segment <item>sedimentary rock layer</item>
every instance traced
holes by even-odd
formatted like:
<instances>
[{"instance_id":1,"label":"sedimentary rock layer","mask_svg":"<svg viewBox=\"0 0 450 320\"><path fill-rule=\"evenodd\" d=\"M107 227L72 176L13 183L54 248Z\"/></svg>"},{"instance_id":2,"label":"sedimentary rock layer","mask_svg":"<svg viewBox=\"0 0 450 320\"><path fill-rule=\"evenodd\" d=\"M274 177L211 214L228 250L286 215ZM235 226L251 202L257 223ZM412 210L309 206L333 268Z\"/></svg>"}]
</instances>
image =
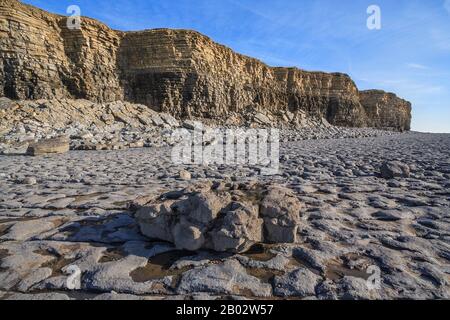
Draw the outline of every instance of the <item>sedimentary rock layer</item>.
<instances>
[{"instance_id":1,"label":"sedimentary rock layer","mask_svg":"<svg viewBox=\"0 0 450 320\"><path fill-rule=\"evenodd\" d=\"M66 26L67 18L49 13L21 3L15 0L0 0L0 95L15 99L81 98L101 102L121 100L144 104L156 110L167 112L181 118L195 117L214 118L230 117L249 109L272 113L306 111L309 115L323 117L334 125L361 127L365 126L394 127L399 130L410 129L410 105L392 94L385 100L377 93L371 98L371 91L360 93L351 78L345 74L335 73L309 72L294 68L272 68L257 60L236 53L229 49L194 31L161 29L138 32L125 32L115 31L92 19L82 18L81 30L69 30ZM375 109L389 110L379 117Z\"/></svg>"},{"instance_id":2,"label":"sedimentary rock layer","mask_svg":"<svg viewBox=\"0 0 450 320\"><path fill-rule=\"evenodd\" d=\"M377 90L360 91L360 100L365 109L365 111L368 117L368 125L372 127L377 127L396 128L402 130L410 130L411 116L411 103L399 98L395 94Z\"/></svg>"}]
</instances>

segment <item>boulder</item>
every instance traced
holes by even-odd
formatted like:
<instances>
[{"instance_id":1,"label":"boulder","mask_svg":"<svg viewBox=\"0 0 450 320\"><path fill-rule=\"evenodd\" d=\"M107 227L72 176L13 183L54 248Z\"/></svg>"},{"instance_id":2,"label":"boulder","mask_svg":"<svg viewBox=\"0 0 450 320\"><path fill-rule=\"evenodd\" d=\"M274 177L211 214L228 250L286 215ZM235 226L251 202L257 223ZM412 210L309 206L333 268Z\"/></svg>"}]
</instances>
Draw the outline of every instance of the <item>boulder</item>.
<instances>
[{"instance_id":1,"label":"boulder","mask_svg":"<svg viewBox=\"0 0 450 320\"><path fill-rule=\"evenodd\" d=\"M159 116L162 120L165 123L169 126L175 128L179 127L179 122L174 117L170 115L165 113L163 113L159 114Z\"/></svg>"},{"instance_id":2,"label":"boulder","mask_svg":"<svg viewBox=\"0 0 450 320\"><path fill-rule=\"evenodd\" d=\"M189 120L185 120L182 125L185 129L192 130L196 130L203 131L203 125L201 122Z\"/></svg>"},{"instance_id":3,"label":"boulder","mask_svg":"<svg viewBox=\"0 0 450 320\"><path fill-rule=\"evenodd\" d=\"M254 117L253 120L258 123L264 125L270 125L271 123L271 121L268 116L265 115L261 113L257 113Z\"/></svg>"},{"instance_id":4,"label":"boulder","mask_svg":"<svg viewBox=\"0 0 450 320\"><path fill-rule=\"evenodd\" d=\"M171 226L175 217L175 213L172 210L171 206L173 202L169 200L161 203L157 203L153 205L147 206L143 206L138 209L136 213L136 220L139 222L141 233L149 238L154 239L161 240L169 242L174 242Z\"/></svg>"},{"instance_id":5,"label":"boulder","mask_svg":"<svg viewBox=\"0 0 450 320\"><path fill-rule=\"evenodd\" d=\"M298 199L289 188L275 186L277 187L271 187L261 204L261 215L264 219L265 228L266 233L265 237L267 241L274 243L294 243L297 239L297 231L300 220L300 210L302 209L302 205Z\"/></svg>"},{"instance_id":6,"label":"boulder","mask_svg":"<svg viewBox=\"0 0 450 320\"><path fill-rule=\"evenodd\" d=\"M69 145L69 139L63 136L54 138L41 140L35 143L30 144L27 150L27 154L34 156L48 154L59 154L68 152L70 148Z\"/></svg>"},{"instance_id":7,"label":"boulder","mask_svg":"<svg viewBox=\"0 0 450 320\"><path fill-rule=\"evenodd\" d=\"M0 110L5 110L10 109L13 105L13 101L5 97L0 97Z\"/></svg>"},{"instance_id":8,"label":"boulder","mask_svg":"<svg viewBox=\"0 0 450 320\"><path fill-rule=\"evenodd\" d=\"M200 191L202 192L195 193L191 196L185 201L180 204L177 208L183 215L188 216L192 220L199 224L206 225L210 223L217 218L218 215L222 208L229 204L230 196L226 194L220 196L215 193L211 191Z\"/></svg>"},{"instance_id":9,"label":"boulder","mask_svg":"<svg viewBox=\"0 0 450 320\"><path fill-rule=\"evenodd\" d=\"M162 118L158 115L154 115L151 119L153 124L156 126L160 127L165 126L163 125L167 122L164 122Z\"/></svg>"},{"instance_id":10,"label":"boulder","mask_svg":"<svg viewBox=\"0 0 450 320\"><path fill-rule=\"evenodd\" d=\"M399 177L402 178L406 178L410 176L410 170L409 166L401 162L397 161L388 161L390 162L386 162L381 166L380 171L382 177L386 179L391 179Z\"/></svg>"},{"instance_id":11,"label":"boulder","mask_svg":"<svg viewBox=\"0 0 450 320\"><path fill-rule=\"evenodd\" d=\"M155 199L151 199L143 197L136 200L130 207L136 210L136 218L141 230L142 234L152 239L167 241L173 243L178 249L194 251L201 249L209 249L221 252L230 252L234 253L245 252L253 245L257 243L291 243L296 241L296 235L301 207L300 203L290 190L280 186L267 188L259 184L231 184L204 184L191 186L179 192L166 193ZM259 195L263 193L267 193L261 204Z\"/></svg>"},{"instance_id":12,"label":"boulder","mask_svg":"<svg viewBox=\"0 0 450 320\"><path fill-rule=\"evenodd\" d=\"M258 217L258 208L252 204L232 203L228 212L225 212L221 223L211 232L211 236L214 250L219 252L228 251L234 251L243 252L248 250L253 244L262 242L263 238L262 229L263 231L263 220Z\"/></svg>"},{"instance_id":13,"label":"boulder","mask_svg":"<svg viewBox=\"0 0 450 320\"><path fill-rule=\"evenodd\" d=\"M180 171L179 175L179 179L182 180L187 181L191 180L192 177L190 172L186 171L187 170L183 170L181 171Z\"/></svg>"},{"instance_id":14,"label":"boulder","mask_svg":"<svg viewBox=\"0 0 450 320\"><path fill-rule=\"evenodd\" d=\"M316 287L322 279L322 277L305 268L301 268L286 274L282 276L274 276L274 295L281 297L298 297L303 298L313 296L315 296L315 289Z\"/></svg>"},{"instance_id":15,"label":"boulder","mask_svg":"<svg viewBox=\"0 0 450 320\"><path fill-rule=\"evenodd\" d=\"M204 246L205 240L204 236L200 228L190 223L187 220L183 219L177 224L176 224L172 231L175 246L179 249L186 250L194 251L198 250Z\"/></svg>"}]
</instances>

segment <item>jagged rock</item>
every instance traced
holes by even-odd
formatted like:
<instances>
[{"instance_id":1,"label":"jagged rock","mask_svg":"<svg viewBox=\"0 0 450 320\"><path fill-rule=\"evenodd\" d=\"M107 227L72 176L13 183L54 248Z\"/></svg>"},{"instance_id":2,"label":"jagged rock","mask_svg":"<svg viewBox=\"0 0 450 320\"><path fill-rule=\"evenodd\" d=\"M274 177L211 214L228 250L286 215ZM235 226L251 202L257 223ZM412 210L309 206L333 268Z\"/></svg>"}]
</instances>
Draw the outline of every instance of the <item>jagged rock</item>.
<instances>
[{"instance_id":1,"label":"jagged rock","mask_svg":"<svg viewBox=\"0 0 450 320\"><path fill-rule=\"evenodd\" d=\"M349 76L341 73L310 72L294 68L272 68L257 60L238 54L195 31L160 29L132 32L115 31L92 19L82 17L82 30L69 30L66 25L67 17L51 14L14 0L0 0L0 31L5 35L0 40L0 96L22 100L76 98L98 102L127 101L144 104L158 111L169 113L178 118L214 118L243 125L242 114L249 110L264 111L264 115L258 113L255 120L264 125L279 121L290 122L291 115L301 111L311 117L322 117L334 125L354 127L372 126L385 128L392 127L398 130L408 130L410 122L410 107L407 102L390 96L373 92L359 92L355 84ZM138 121L128 112L122 112L122 106L114 104L106 106L112 113L101 117L106 124L114 120L135 126L152 118L142 117ZM176 121L161 117L168 126L176 127ZM270 119L269 114L279 114L275 119ZM305 119L298 119L298 123L305 123Z\"/></svg>"},{"instance_id":2,"label":"jagged rock","mask_svg":"<svg viewBox=\"0 0 450 320\"><path fill-rule=\"evenodd\" d=\"M364 279L349 276L345 276L345 277L339 280L337 284L338 298L344 300L377 300L381 299L379 291L375 289L371 290L368 285L368 281Z\"/></svg>"},{"instance_id":3,"label":"jagged rock","mask_svg":"<svg viewBox=\"0 0 450 320\"><path fill-rule=\"evenodd\" d=\"M180 170L179 177L180 179L186 181L191 180L192 177L190 172L186 171L187 170L182 170L181 172Z\"/></svg>"},{"instance_id":4,"label":"jagged rock","mask_svg":"<svg viewBox=\"0 0 450 320\"><path fill-rule=\"evenodd\" d=\"M164 113L162 113L161 115L160 113L160 117L168 126L176 128L177 127L179 127L179 122L175 118L168 114Z\"/></svg>"},{"instance_id":5,"label":"jagged rock","mask_svg":"<svg viewBox=\"0 0 450 320\"><path fill-rule=\"evenodd\" d=\"M183 127L189 130L203 130L203 124L197 121L186 120L188 121L184 121L182 125L183 125Z\"/></svg>"},{"instance_id":6,"label":"jagged rock","mask_svg":"<svg viewBox=\"0 0 450 320\"><path fill-rule=\"evenodd\" d=\"M140 226L142 234L152 239L157 239L169 242L174 242L174 238L172 232L172 225L173 221L176 216L176 213L172 211L171 205L175 202L172 201L167 201L149 206L144 206L136 205L141 208L136 212L136 218Z\"/></svg>"},{"instance_id":7,"label":"jagged rock","mask_svg":"<svg viewBox=\"0 0 450 320\"><path fill-rule=\"evenodd\" d=\"M1 97L0 100L0 110L5 110L9 109L13 106L13 102L9 99L5 97Z\"/></svg>"},{"instance_id":8,"label":"jagged rock","mask_svg":"<svg viewBox=\"0 0 450 320\"><path fill-rule=\"evenodd\" d=\"M161 117L162 116L156 115L151 118L153 124L157 126L162 127L165 123Z\"/></svg>"},{"instance_id":9,"label":"jagged rock","mask_svg":"<svg viewBox=\"0 0 450 320\"><path fill-rule=\"evenodd\" d=\"M213 249L220 252L227 251L234 251L243 252L247 250L255 243L262 242L263 238L262 230L263 220L258 217L258 208L252 204L233 203L225 214L219 226L210 232L213 245Z\"/></svg>"},{"instance_id":10,"label":"jagged rock","mask_svg":"<svg viewBox=\"0 0 450 320\"><path fill-rule=\"evenodd\" d=\"M175 206L176 210L181 213L188 216L188 218L196 223L203 225L207 225L216 219L221 209L227 206L231 200L230 195L226 193L218 195L213 191L208 191L202 190L201 192L195 193L190 196L184 201L182 201Z\"/></svg>"},{"instance_id":11,"label":"jagged rock","mask_svg":"<svg viewBox=\"0 0 450 320\"><path fill-rule=\"evenodd\" d=\"M259 123L260 124L266 125L270 125L272 122L267 116L261 113L257 113L254 117L253 120Z\"/></svg>"},{"instance_id":12,"label":"jagged rock","mask_svg":"<svg viewBox=\"0 0 450 320\"><path fill-rule=\"evenodd\" d=\"M380 171L382 177L386 179L392 179L397 177L406 178L410 176L410 169L408 165L398 161L389 161L391 162L386 162L381 166Z\"/></svg>"},{"instance_id":13,"label":"jagged rock","mask_svg":"<svg viewBox=\"0 0 450 320\"><path fill-rule=\"evenodd\" d=\"M274 279L274 295L282 297L293 297L293 296L302 298L316 295L315 290L316 287L319 283L322 278L311 271L305 268L301 268L282 276L276 276Z\"/></svg>"},{"instance_id":14,"label":"jagged rock","mask_svg":"<svg viewBox=\"0 0 450 320\"><path fill-rule=\"evenodd\" d=\"M264 198L261 204L261 214L264 219L266 231L266 240L275 243L292 243L296 242L297 236L297 231L300 220L300 212L302 208L302 205L292 191L286 188L280 187L272 187Z\"/></svg>"},{"instance_id":15,"label":"jagged rock","mask_svg":"<svg viewBox=\"0 0 450 320\"><path fill-rule=\"evenodd\" d=\"M197 250L202 248L214 250L220 252L243 252L249 249L254 243L265 242L276 243L295 242L301 204L289 190L282 187L270 187L268 194L261 203L258 195L265 192L266 186L255 184L238 186L208 185L193 186L194 191L187 189L175 195L177 199L173 200L166 194L145 204L139 201L131 207L137 208L136 218L143 234L149 238L167 241L174 243L178 249ZM264 227L266 232L262 233Z\"/></svg>"},{"instance_id":16,"label":"jagged rock","mask_svg":"<svg viewBox=\"0 0 450 320\"><path fill-rule=\"evenodd\" d=\"M82 133L75 135L71 136L70 138L74 140L89 140L95 137L93 135L91 132L82 132Z\"/></svg>"},{"instance_id":17,"label":"jagged rock","mask_svg":"<svg viewBox=\"0 0 450 320\"><path fill-rule=\"evenodd\" d=\"M321 117L320 121L322 125L324 125L326 127L331 127L331 125L326 119L326 118Z\"/></svg>"},{"instance_id":18,"label":"jagged rock","mask_svg":"<svg viewBox=\"0 0 450 320\"><path fill-rule=\"evenodd\" d=\"M69 139L66 137L56 137L58 138L45 139L29 145L27 152L28 155L36 156L40 155L49 154L55 154L64 153L68 152L70 148L69 143Z\"/></svg>"},{"instance_id":19,"label":"jagged rock","mask_svg":"<svg viewBox=\"0 0 450 320\"><path fill-rule=\"evenodd\" d=\"M203 247L204 243L205 243L205 239L201 230L196 226L191 224L187 221L182 218L180 222L176 224L172 231L174 239L174 243L176 247L180 249L185 250L195 251Z\"/></svg>"},{"instance_id":20,"label":"jagged rock","mask_svg":"<svg viewBox=\"0 0 450 320\"><path fill-rule=\"evenodd\" d=\"M285 115L287 122L290 122L294 120L295 114L289 111L287 111L286 110Z\"/></svg>"}]
</instances>

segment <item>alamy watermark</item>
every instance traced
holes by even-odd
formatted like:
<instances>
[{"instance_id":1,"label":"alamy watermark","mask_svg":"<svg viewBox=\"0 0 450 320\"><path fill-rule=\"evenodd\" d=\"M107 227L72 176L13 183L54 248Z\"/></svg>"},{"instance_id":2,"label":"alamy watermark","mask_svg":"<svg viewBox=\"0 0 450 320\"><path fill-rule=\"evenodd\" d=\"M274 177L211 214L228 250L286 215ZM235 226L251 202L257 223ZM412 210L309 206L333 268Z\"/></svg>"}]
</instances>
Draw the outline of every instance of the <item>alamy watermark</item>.
<instances>
[{"instance_id":1,"label":"alamy watermark","mask_svg":"<svg viewBox=\"0 0 450 320\"><path fill-rule=\"evenodd\" d=\"M367 13L369 16L367 20L367 28L370 30L380 30L382 27L381 12L381 8L377 5L370 5L367 9Z\"/></svg>"},{"instance_id":2,"label":"alamy watermark","mask_svg":"<svg viewBox=\"0 0 450 320\"><path fill-rule=\"evenodd\" d=\"M172 134L172 140L176 142L172 150L171 156L173 163L177 164L192 165L226 165L230 166L245 165L259 166L261 175L276 175L279 171L279 147L280 133L278 129L204 129L201 123L196 123L194 130L180 129L175 130Z\"/></svg>"},{"instance_id":3,"label":"alamy watermark","mask_svg":"<svg viewBox=\"0 0 450 320\"><path fill-rule=\"evenodd\" d=\"M81 10L79 6L75 5L71 5L66 9L66 13L71 15L67 17L67 20L66 25L69 30L80 30L81 28Z\"/></svg>"},{"instance_id":4,"label":"alamy watermark","mask_svg":"<svg viewBox=\"0 0 450 320\"><path fill-rule=\"evenodd\" d=\"M366 271L366 273L370 275L366 281L367 288L370 290L380 290L381 288L381 270L378 266L374 265L371 266L370 265Z\"/></svg>"},{"instance_id":5,"label":"alamy watermark","mask_svg":"<svg viewBox=\"0 0 450 320\"><path fill-rule=\"evenodd\" d=\"M67 289L72 290L77 290L81 289L81 274L82 274L81 270L78 266L74 265L71 265L64 269L65 273L69 275L66 280L66 285Z\"/></svg>"}]
</instances>

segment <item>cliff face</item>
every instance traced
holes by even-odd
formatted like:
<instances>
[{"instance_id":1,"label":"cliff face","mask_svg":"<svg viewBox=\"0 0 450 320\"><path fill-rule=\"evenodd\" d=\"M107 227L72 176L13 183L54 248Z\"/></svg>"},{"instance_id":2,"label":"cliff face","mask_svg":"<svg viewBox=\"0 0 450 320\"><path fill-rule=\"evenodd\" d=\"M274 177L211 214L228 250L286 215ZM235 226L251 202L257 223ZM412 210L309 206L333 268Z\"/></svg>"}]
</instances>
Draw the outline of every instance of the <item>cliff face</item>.
<instances>
[{"instance_id":1,"label":"cliff face","mask_svg":"<svg viewBox=\"0 0 450 320\"><path fill-rule=\"evenodd\" d=\"M168 112L178 117L189 117L222 118L248 110L256 110L275 114L287 111L294 113L301 110L312 116L322 116L334 125L390 127L393 123L398 130L409 129L410 113L405 112L404 101L393 96L382 98L378 93L364 92L360 94L355 84L347 75L335 73L309 72L293 68L272 68L255 59L238 54L227 48L194 31L161 29L138 32L117 32L92 19L83 18L81 31L66 29L66 18L48 13L12 0L0 0L0 95L15 99L83 98L98 102L121 100L144 104L159 111ZM392 118L377 115L376 109L388 110Z\"/></svg>"},{"instance_id":2,"label":"cliff face","mask_svg":"<svg viewBox=\"0 0 450 320\"><path fill-rule=\"evenodd\" d=\"M240 112L248 108L275 113L279 111L288 110L292 112L303 110L311 114L325 116L331 123L358 126L365 126L364 111L358 100L358 91L352 80L347 75L302 71L297 69L271 68L257 60L237 54L228 48L217 44L201 34L191 31L178 31L162 29L142 32L125 34L120 51L120 67L126 88L126 98L141 103L158 107L163 111L173 113L178 116L220 117L235 112Z\"/></svg>"},{"instance_id":3,"label":"cliff face","mask_svg":"<svg viewBox=\"0 0 450 320\"><path fill-rule=\"evenodd\" d=\"M120 37L118 33L91 19L83 19L83 27L80 31L67 29L65 18L22 4L14 0L0 0L0 92L5 96L15 99L45 99L69 97L108 101L123 98L123 91L117 76L116 60Z\"/></svg>"},{"instance_id":4,"label":"cliff face","mask_svg":"<svg viewBox=\"0 0 450 320\"><path fill-rule=\"evenodd\" d=\"M399 98L395 94L377 90L360 91L360 100L365 109L368 119L368 125L372 127L384 128L394 128L401 131L409 131L411 122L411 103Z\"/></svg>"}]
</instances>

